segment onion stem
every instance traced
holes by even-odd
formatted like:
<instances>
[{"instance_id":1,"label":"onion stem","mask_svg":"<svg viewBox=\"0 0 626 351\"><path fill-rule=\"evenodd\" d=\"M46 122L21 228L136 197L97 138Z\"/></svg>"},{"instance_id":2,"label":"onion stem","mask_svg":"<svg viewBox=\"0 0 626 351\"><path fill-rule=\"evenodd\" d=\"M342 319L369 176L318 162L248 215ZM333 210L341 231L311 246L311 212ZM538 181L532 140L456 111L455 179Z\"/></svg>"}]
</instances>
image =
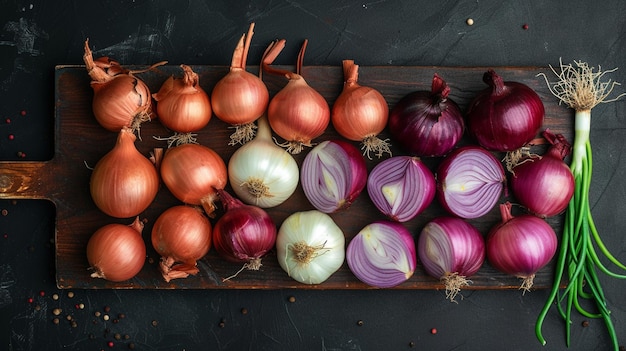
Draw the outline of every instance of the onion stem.
<instances>
[{"instance_id":1,"label":"onion stem","mask_svg":"<svg viewBox=\"0 0 626 351\"><path fill-rule=\"evenodd\" d=\"M566 343L569 347L571 332L571 313L573 308L586 318L602 318L605 324L615 351L619 349L616 333L612 322L604 293L596 272L597 269L613 278L626 279L626 275L614 273L602 264L595 247L612 263L619 268L626 270L626 266L613 256L603 243L593 220L589 197L592 173L592 152L590 140L591 111L597 104L615 101L626 95L623 93L613 98L609 98L615 86L620 84L609 80L603 80L605 74L615 71L616 69L602 71L599 66L597 72L585 62L575 61L573 65L560 63L560 72L551 67L552 72L558 77L557 82L550 82L544 73L538 74L544 78L551 93L562 103L575 110L574 140L570 168L574 176L575 184L575 191L566 211L561 246L556 262L555 277L548 299L539 314L535 328L536 337L545 346L546 341L542 334L542 326L546 316L552 305L556 304L559 313L566 323ZM590 312L581 305L581 299L591 301L598 312ZM567 278L568 286L561 292L561 280Z\"/></svg>"}]
</instances>

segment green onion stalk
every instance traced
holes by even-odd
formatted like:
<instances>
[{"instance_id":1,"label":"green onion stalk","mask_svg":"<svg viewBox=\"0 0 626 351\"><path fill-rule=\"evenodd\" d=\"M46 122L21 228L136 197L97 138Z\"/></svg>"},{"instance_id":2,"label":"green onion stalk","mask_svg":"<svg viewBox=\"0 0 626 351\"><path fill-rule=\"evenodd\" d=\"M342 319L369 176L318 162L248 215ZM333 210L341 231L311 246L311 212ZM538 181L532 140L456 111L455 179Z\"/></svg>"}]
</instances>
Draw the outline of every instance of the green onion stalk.
<instances>
[{"instance_id":1,"label":"green onion stalk","mask_svg":"<svg viewBox=\"0 0 626 351\"><path fill-rule=\"evenodd\" d=\"M538 317L535 329L538 340L545 346L546 341L542 334L542 325L549 310L555 305L566 326L566 345L570 346L571 326L571 314L574 309L587 318L598 318L604 320L615 351L619 349L617 337L605 296L597 274L598 270L617 279L626 279L626 275L615 273L615 267L626 271L626 266L613 256L604 244L595 226L589 202L589 192L592 174L592 152L590 140L591 111L597 104L613 102L626 95L626 93L611 98L612 91L619 83L605 79L605 75L617 69L602 71L599 66L597 72L585 62L575 61L573 65L560 63L559 71L550 66L551 70L558 78L556 82L551 82L545 74L541 73L546 82L551 93L559 99L559 103L563 103L575 110L574 139L570 168L575 178L575 192L566 209L562 239L555 267L555 278L547 301ZM601 255L616 266L610 269L600 260ZM562 279L566 279L567 286L562 290ZM589 300L591 304L580 304ZM587 306L595 307L592 311Z\"/></svg>"}]
</instances>

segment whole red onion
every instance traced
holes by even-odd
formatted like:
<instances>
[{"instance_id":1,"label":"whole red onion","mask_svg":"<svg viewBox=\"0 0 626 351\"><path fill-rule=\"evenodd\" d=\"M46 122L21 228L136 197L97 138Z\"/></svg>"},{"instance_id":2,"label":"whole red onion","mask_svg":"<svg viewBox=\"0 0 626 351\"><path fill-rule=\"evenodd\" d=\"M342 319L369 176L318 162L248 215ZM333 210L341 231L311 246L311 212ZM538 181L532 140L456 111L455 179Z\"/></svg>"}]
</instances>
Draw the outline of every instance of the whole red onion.
<instances>
[{"instance_id":1,"label":"whole red onion","mask_svg":"<svg viewBox=\"0 0 626 351\"><path fill-rule=\"evenodd\" d=\"M388 127L392 138L398 142L400 146L413 155L418 156L442 156L448 153L455 146L462 136L464 129L464 123L461 111L457 104L448 97L450 89L446 82L436 74L434 74L431 91L418 91L410 93L401 99L390 112Z\"/></svg>"},{"instance_id":2,"label":"whole red onion","mask_svg":"<svg viewBox=\"0 0 626 351\"><path fill-rule=\"evenodd\" d=\"M418 256L427 273L431 276L441 280L446 285L446 297L453 301L463 285L469 285L470 281L465 278L475 274L483 264L485 257L485 243L482 235L473 225L458 217L436 217L426 224L420 234L418 241Z\"/></svg>"},{"instance_id":3,"label":"whole red onion","mask_svg":"<svg viewBox=\"0 0 626 351\"><path fill-rule=\"evenodd\" d=\"M258 270L261 266L261 258L274 247L277 233L276 226L270 216L262 209L256 206L245 204L233 197L226 191L218 189L219 197L225 208L225 212L216 223L213 229L213 243L216 250L223 258L232 262L245 263L244 267L253 270Z\"/></svg>"},{"instance_id":4,"label":"whole red onion","mask_svg":"<svg viewBox=\"0 0 626 351\"><path fill-rule=\"evenodd\" d=\"M518 82L506 82L490 68L483 76L483 80L489 87L479 93L469 105L467 113L467 125L469 134L475 138L479 144L489 150L496 151L514 151L525 145L535 137L542 125L544 116L544 106L541 99L535 91L526 85Z\"/></svg>"},{"instance_id":5,"label":"whole red onion","mask_svg":"<svg viewBox=\"0 0 626 351\"><path fill-rule=\"evenodd\" d=\"M528 291L532 286L536 272L548 264L556 252L557 246L557 237L551 226L544 220L536 216L528 214L522 214L514 217L511 212L511 203L500 204L500 209L502 217L502 222L493 227L487 236L486 247L488 260L493 267L500 271L523 279L520 289Z\"/></svg>"},{"instance_id":6,"label":"whole red onion","mask_svg":"<svg viewBox=\"0 0 626 351\"><path fill-rule=\"evenodd\" d=\"M552 145L542 157L530 157L522 161L511 170L513 174L510 178L510 186L513 194L520 204L524 206L532 213L541 217L550 217L560 213L566 209L573 195L575 186L574 179L571 169L563 160L571 152L571 147L563 135L559 134L556 135L547 130L543 134L544 138Z\"/></svg>"}]
</instances>

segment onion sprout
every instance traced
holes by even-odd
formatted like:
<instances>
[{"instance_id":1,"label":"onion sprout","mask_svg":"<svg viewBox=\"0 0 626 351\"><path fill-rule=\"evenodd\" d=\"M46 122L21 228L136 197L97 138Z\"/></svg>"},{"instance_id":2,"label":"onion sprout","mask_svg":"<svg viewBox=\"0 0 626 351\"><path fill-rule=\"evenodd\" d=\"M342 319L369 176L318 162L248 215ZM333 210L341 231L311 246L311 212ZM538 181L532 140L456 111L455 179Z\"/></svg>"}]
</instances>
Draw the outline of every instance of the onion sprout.
<instances>
[{"instance_id":1,"label":"onion sprout","mask_svg":"<svg viewBox=\"0 0 626 351\"><path fill-rule=\"evenodd\" d=\"M566 211L560 251L557 257L555 277L548 299L538 317L535 330L538 339L544 346L546 342L542 334L542 326L546 316L553 303L556 303L558 311L566 325L566 344L570 345L571 323L571 313L573 308L587 318L603 318L615 350L619 349L616 333L610 315L605 296L596 272L598 270L614 278L626 279L626 275L614 273L601 262L597 250L616 266L626 271L626 266L613 256L605 246L595 226L589 202L589 194L592 172L592 152L590 140L591 111L597 104L613 102L625 96L626 92L610 99L609 97L618 83L604 77L608 73L614 72L617 68L603 71L599 65L597 72L585 62L577 61L572 64L564 64L560 61L560 73L550 65L551 70L559 79L555 82L550 82L544 73L538 74L544 78L551 93L562 103L575 110L575 133L570 168L573 172L575 183L575 191ZM597 311L592 312L581 305L581 299L590 301L595 304ZM561 293L561 280L567 273L568 285Z\"/></svg>"}]
</instances>

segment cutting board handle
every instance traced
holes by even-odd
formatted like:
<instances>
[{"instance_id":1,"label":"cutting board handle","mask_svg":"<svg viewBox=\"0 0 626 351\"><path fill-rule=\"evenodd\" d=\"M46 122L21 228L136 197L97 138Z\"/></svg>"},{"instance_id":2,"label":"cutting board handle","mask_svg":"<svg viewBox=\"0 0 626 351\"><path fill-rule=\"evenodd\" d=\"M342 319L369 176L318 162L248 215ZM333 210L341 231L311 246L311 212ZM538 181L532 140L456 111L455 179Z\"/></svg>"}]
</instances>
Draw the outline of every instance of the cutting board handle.
<instances>
[{"instance_id":1,"label":"cutting board handle","mask_svg":"<svg viewBox=\"0 0 626 351\"><path fill-rule=\"evenodd\" d=\"M26 161L14 162L2 161L0 164L0 199L50 199L51 190L54 189L53 178L55 163L51 161L39 162L32 162Z\"/></svg>"}]
</instances>

